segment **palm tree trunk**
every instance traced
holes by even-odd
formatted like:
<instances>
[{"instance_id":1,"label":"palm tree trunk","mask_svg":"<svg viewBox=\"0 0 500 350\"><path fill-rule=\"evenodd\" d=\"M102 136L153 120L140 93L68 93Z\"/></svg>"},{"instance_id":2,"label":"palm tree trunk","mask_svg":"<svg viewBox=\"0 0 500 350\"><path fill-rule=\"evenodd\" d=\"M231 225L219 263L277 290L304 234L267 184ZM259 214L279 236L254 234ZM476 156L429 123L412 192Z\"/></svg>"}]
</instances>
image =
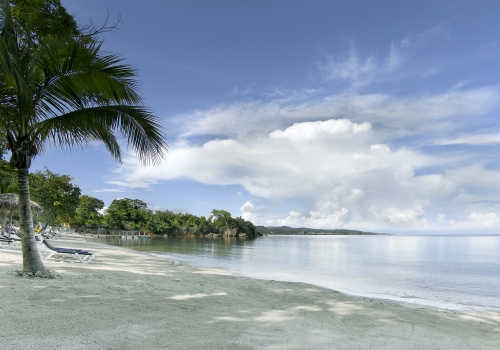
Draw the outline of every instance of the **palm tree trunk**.
<instances>
[{"instance_id":1,"label":"palm tree trunk","mask_svg":"<svg viewBox=\"0 0 500 350\"><path fill-rule=\"evenodd\" d=\"M43 274L48 273L42 261L35 239L30 201L29 180L29 176L28 169L18 169L18 183L19 193L20 215L20 227L22 243L23 261L23 273L30 273L34 274L39 271Z\"/></svg>"},{"instance_id":2,"label":"palm tree trunk","mask_svg":"<svg viewBox=\"0 0 500 350\"><path fill-rule=\"evenodd\" d=\"M10 212L10 220L8 232L7 237L11 238L9 237L11 237L12 223L12 218L13 210L11 207Z\"/></svg>"},{"instance_id":3,"label":"palm tree trunk","mask_svg":"<svg viewBox=\"0 0 500 350\"><path fill-rule=\"evenodd\" d=\"M7 219L6 213L5 215L2 215L2 219L0 227L1 233L1 235L4 235L5 233L5 231Z\"/></svg>"}]
</instances>

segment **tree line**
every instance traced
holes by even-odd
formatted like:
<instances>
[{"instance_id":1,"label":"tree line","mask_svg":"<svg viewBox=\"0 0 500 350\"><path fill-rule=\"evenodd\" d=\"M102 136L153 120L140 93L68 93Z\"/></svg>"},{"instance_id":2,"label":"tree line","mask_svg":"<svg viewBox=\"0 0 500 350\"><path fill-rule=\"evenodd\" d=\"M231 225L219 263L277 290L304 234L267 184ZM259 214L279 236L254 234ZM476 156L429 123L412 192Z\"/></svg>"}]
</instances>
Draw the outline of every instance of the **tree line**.
<instances>
[{"instance_id":1,"label":"tree line","mask_svg":"<svg viewBox=\"0 0 500 350\"><path fill-rule=\"evenodd\" d=\"M188 213L177 213L167 210L151 210L143 200L126 198L113 200L107 209L103 200L87 195L82 195L82 191L77 185L73 184L70 176L57 174L46 168L29 174L31 199L41 205L44 210L36 217L40 223L55 225L62 225L67 224L78 230L102 228L112 230L134 230L152 234L181 235L185 234L204 235L212 234L234 236L254 236L258 234L254 225L240 217L233 218L230 213L224 210L213 210L209 217L195 215ZM17 192L16 183L17 173L9 168L4 160L0 160L0 193L11 192Z\"/></svg>"}]
</instances>

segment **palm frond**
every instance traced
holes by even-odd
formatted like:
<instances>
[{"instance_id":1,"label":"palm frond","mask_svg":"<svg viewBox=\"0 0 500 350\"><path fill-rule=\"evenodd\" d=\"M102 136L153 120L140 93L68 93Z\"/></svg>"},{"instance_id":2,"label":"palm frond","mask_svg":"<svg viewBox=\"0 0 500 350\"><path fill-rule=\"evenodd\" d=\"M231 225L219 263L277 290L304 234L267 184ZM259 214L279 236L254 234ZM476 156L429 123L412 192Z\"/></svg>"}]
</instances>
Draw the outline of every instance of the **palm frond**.
<instances>
[{"instance_id":1,"label":"palm frond","mask_svg":"<svg viewBox=\"0 0 500 350\"><path fill-rule=\"evenodd\" d=\"M84 45L75 41L63 45L63 51L55 44L46 45L39 53L37 60L37 67L42 70L45 77L45 81L39 93L38 99L51 103L58 112L66 112L72 109L80 109L91 101L94 105L107 104L130 104L134 105L141 104L141 98L137 92L137 82L134 78L137 72L131 67L121 63L122 59L115 54L100 55L100 44ZM43 110L48 111L45 106Z\"/></svg>"},{"instance_id":2,"label":"palm frond","mask_svg":"<svg viewBox=\"0 0 500 350\"><path fill-rule=\"evenodd\" d=\"M92 107L67 113L63 115L50 118L40 122L37 127L36 133L41 143L49 142L60 147L71 149L83 146L93 141L102 141L116 160L121 161L121 155L120 148L113 133L117 131L123 135L128 145L134 148L141 162L146 165L150 164L157 165L164 157L164 153L169 149L162 132L162 128L157 119L150 111L143 107L119 105L105 106Z\"/></svg>"}]
</instances>

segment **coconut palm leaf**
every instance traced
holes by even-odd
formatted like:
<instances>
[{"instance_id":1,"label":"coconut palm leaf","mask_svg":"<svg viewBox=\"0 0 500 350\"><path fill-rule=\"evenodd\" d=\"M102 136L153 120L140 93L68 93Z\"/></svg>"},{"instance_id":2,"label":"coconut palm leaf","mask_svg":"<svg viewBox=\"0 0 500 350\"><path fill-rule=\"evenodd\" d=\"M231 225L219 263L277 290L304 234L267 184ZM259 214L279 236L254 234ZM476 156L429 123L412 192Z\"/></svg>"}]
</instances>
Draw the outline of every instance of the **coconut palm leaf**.
<instances>
[{"instance_id":1,"label":"coconut palm leaf","mask_svg":"<svg viewBox=\"0 0 500 350\"><path fill-rule=\"evenodd\" d=\"M93 107L75 111L59 116L47 119L37 124L37 132L41 144L48 142L61 147L70 149L88 144L89 142L102 141L116 160L121 161L119 147L113 134L113 130L119 130L129 143L136 151L140 160L147 164L155 164L161 161L163 152L165 148L165 141L161 127L154 116L145 108L133 106L117 105L111 106Z\"/></svg>"}]
</instances>

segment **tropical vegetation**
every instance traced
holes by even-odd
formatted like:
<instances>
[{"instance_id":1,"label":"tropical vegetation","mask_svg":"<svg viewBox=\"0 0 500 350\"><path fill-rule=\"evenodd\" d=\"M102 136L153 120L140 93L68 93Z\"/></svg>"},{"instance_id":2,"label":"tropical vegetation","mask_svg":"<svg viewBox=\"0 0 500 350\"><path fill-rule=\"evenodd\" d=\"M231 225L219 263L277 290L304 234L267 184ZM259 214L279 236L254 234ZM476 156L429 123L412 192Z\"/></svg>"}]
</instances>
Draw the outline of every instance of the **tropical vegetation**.
<instances>
[{"instance_id":1,"label":"tropical vegetation","mask_svg":"<svg viewBox=\"0 0 500 350\"><path fill-rule=\"evenodd\" d=\"M44 209L37 215L36 222L41 227L48 225L53 227L66 226L75 229L79 232L96 231L99 227L101 233L114 230L132 230L150 234L163 235L196 235L221 234L255 236L259 230L250 222L240 217L233 218L229 212L219 209L214 209L209 217L193 215L189 213L175 212L167 210L151 210L144 201L137 199L122 198L113 200L107 209L103 200L82 193L81 189L72 182L72 178L67 175L60 175L45 168L29 175L30 197ZM14 186L17 182L17 173L9 169L6 161L0 159L0 181L4 178L2 169L5 169L5 179ZM17 188L13 187L10 192L17 193Z\"/></svg>"},{"instance_id":2,"label":"tropical vegetation","mask_svg":"<svg viewBox=\"0 0 500 350\"><path fill-rule=\"evenodd\" d=\"M166 210L157 210L155 211L148 209L146 203L140 200L124 198L125 199L114 199L101 218L101 222L106 230L135 230L150 234L165 235L197 235L201 236L205 235L252 236L258 235L258 232L253 224L240 217L233 218L229 212L222 210L213 210L208 218L204 216L198 216L188 213L176 213ZM88 222L83 226L87 228L97 227L94 225L90 225ZM76 212L83 209L80 206ZM225 217L221 220L221 214ZM82 225L78 229L83 230Z\"/></svg>"},{"instance_id":3,"label":"tropical vegetation","mask_svg":"<svg viewBox=\"0 0 500 350\"><path fill-rule=\"evenodd\" d=\"M79 187L71 183L71 177L67 175L63 175L55 174L46 168L42 171L37 171L29 175L30 191L31 199L43 207L43 211L38 215L38 219L43 222L53 224L61 224L73 221L75 212L79 204L80 200L81 191Z\"/></svg>"}]
</instances>

